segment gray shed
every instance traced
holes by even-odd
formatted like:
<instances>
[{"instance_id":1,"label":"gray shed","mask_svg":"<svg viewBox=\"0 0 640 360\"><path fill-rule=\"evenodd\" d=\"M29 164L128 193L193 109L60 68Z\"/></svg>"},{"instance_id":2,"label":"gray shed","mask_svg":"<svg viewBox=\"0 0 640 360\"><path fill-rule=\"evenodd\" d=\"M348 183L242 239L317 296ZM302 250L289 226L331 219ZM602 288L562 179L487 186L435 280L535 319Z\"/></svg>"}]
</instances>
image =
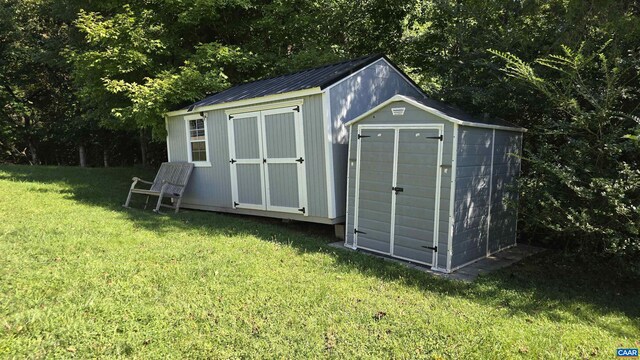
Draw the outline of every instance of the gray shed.
<instances>
[{"instance_id":1,"label":"gray shed","mask_svg":"<svg viewBox=\"0 0 640 360\"><path fill-rule=\"evenodd\" d=\"M362 249L430 266L437 271L450 272L491 254L516 244L517 200L516 180L519 175L523 133L527 130L502 121L477 120L460 111L428 98L397 95L347 123L350 129L346 234L345 246L355 249Z\"/></svg>"},{"instance_id":2,"label":"gray shed","mask_svg":"<svg viewBox=\"0 0 640 360\"><path fill-rule=\"evenodd\" d=\"M345 223L348 134L345 123L397 94L421 97L421 91L406 75L382 55L374 55L263 80L242 84L218 93L184 108L166 114L168 161L188 161L194 163L195 167L182 201L182 207L205 210L272 217L329 224Z\"/></svg>"}]
</instances>

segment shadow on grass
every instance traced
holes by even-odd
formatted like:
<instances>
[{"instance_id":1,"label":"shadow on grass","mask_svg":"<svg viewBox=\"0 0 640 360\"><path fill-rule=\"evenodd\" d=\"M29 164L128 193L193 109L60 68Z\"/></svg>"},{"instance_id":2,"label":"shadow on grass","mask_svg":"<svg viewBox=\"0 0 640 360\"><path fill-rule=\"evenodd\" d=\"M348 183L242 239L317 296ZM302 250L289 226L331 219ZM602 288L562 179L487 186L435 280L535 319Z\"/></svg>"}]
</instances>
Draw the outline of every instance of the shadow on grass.
<instances>
[{"instance_id":1,"label":"shadow on grass","mask_svg":"<svg viewBox=\"0 0 640 360\"><path fill-rule=\"evenodd\" d=\"M509 315L544 316L553 321L570 321L575 318L582 322L593 323L613 333L633 337L623 327L601 319L601 315L617 313L631 318L635 327L640 329L640 278L612 260L596 259L589 263L579 261L567 255L543 253L527 259L510 267L479 278L471 284L441 279L368 255L329 247L327 243L335 241L332 226L294 222L286 224L273 219L195 211L184 211L177 215L158 215L149 211L123 209L120 205L124 202L132 175L153 178L153 171L132 168L92 169L56 167L38 167L2 165L0 169L0 180L54 184L61 184L61 190L57 191L72 200L121 212L137 226L160 233L173 229L184 231L201 231L207 234L228 236L251 234L265 241L285 242L301 253L322 253L331 256L340 268L391 281L396 281L425 292L433 292L462 298L505 310ZM141 207L143 198L135 198L134 207ZM36 187L33 191L56 191Z\"/></svg>"}]
</instances>

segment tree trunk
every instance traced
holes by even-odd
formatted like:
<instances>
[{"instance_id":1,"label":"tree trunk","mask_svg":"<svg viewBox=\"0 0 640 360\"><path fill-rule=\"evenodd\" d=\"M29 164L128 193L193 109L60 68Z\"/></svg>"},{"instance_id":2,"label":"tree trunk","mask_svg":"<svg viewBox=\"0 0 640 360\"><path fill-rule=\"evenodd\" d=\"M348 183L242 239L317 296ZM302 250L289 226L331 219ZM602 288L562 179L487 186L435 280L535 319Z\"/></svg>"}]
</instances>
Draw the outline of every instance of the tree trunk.
<instances>
[{"instance_id":1,"label":"tree trunk","mask_svg":"<svg viewBox=\"0 0 640 360\"><path fill-rule=\"evenodd\" d=\"M37 150L31 133L31 119L29 116L25 116L24 119L24 125L26 136L27 144L31 158L31 164L34 165L38 164Z\"/></svg>"},{"instance_id":2,"label":"tree trunk","mask_svg":"<svg viewBox=\"0 0 640 360\"><path fill-rule=\"evenodd\" d=\"M80 145L79 148L79 157L80 167L86 167L86 149L84 145Z\"/></svg>"},{"instance_id":3,"label":"tree trunk","mask_svg":"<svg viewBox=\"0 0 640 360\"><path fill-rule=\"evenodd\" d=\"M109 167L109 154L107 149L105 147L103 150L103 160L104 166L105 168Z\"/></svg>"},{"instance_id":4,"label":"tree trunk","mask_svg":"<svg viewBox=\"0 0 640 360\"><path fill-rule=\"evenodd\" d=\"M31 139L29 139L28 142L29 151L31 156L31 164L34 165L38 164L37 150L35 146L35 145Z\"/></svg>"},{"instance_id":5,"label":"tree trunk","mask_svg":"<svg viewBox=\"0 0 640 360\"><path fill-rule=\"evenodd\" d=\"M144 129L140 129L140 140L141 160L142 166L145 167L147 166L147 144Z\"/></svg>"}]
</instances>

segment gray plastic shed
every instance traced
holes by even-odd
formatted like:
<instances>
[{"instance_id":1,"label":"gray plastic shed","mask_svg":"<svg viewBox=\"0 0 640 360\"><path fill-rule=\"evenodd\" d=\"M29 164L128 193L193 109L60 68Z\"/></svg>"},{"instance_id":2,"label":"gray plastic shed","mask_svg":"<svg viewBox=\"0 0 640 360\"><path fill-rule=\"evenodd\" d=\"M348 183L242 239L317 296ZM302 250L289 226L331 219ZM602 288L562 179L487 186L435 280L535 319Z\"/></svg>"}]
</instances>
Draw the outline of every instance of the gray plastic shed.
<instances>
[{"instance_id":1,"label":"gray plastic shed","mask_svg":"<svg viewBox=\"0 0 640 360\"><path fill-rule=\"evenodd\" d=\"M406 75L382 55L374 55L238 85L210 96L186 107L166 114L168 161L186 161L194 163L195 167L183 198L182 207L195 209L271 217L329 224L336 224L345 222L348 134L345 123L397 94L421 96L421 91Z\"/></svg>"},{"instance_id":2,"label":"gray plastic shed","mask_svg":"<svg viewBox=\"0 0 640 360\"><path fill-rule=\"evenodd\" d=\"M429 266L436 271L449 272L516 244L517 203L518 199L516 181L520 171L520 156L524 129L502 121L477 120L460 111L428 98L396 95L346 124L350 127L346 234L344 246L375 252Z\"/></svg>"}]
</instances>

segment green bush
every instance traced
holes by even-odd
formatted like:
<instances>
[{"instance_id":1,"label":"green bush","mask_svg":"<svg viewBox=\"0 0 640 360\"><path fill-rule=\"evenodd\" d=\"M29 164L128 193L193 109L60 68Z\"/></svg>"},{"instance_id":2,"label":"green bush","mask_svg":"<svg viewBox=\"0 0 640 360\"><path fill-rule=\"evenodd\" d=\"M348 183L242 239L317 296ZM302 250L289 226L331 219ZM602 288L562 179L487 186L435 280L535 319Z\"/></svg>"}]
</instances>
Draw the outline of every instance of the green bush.
<instances>
[{"instance_id":1,"label":"green bush","mask_svg":"<svg viewBox=\"0 0 640 360\"><path fill-rule=\"evenodd\" d=\"M521 230L531 238L570 247L586 253L604 252L624 256L640 255L640 144L634 136L640 128L640 119L637 115L639 100L637 73L640 62L635 54L621 54L609 48L608 44L595 51L587 52L582 47L576 50L563 46L563 55L551 55L540 58L530 64L511 54L492 50L490 51L507 63L502 70L509 76L522 80L545 96L554 107L529 128L524 164L525 170L521 185Z\"/></svg>"}]
</instances>

